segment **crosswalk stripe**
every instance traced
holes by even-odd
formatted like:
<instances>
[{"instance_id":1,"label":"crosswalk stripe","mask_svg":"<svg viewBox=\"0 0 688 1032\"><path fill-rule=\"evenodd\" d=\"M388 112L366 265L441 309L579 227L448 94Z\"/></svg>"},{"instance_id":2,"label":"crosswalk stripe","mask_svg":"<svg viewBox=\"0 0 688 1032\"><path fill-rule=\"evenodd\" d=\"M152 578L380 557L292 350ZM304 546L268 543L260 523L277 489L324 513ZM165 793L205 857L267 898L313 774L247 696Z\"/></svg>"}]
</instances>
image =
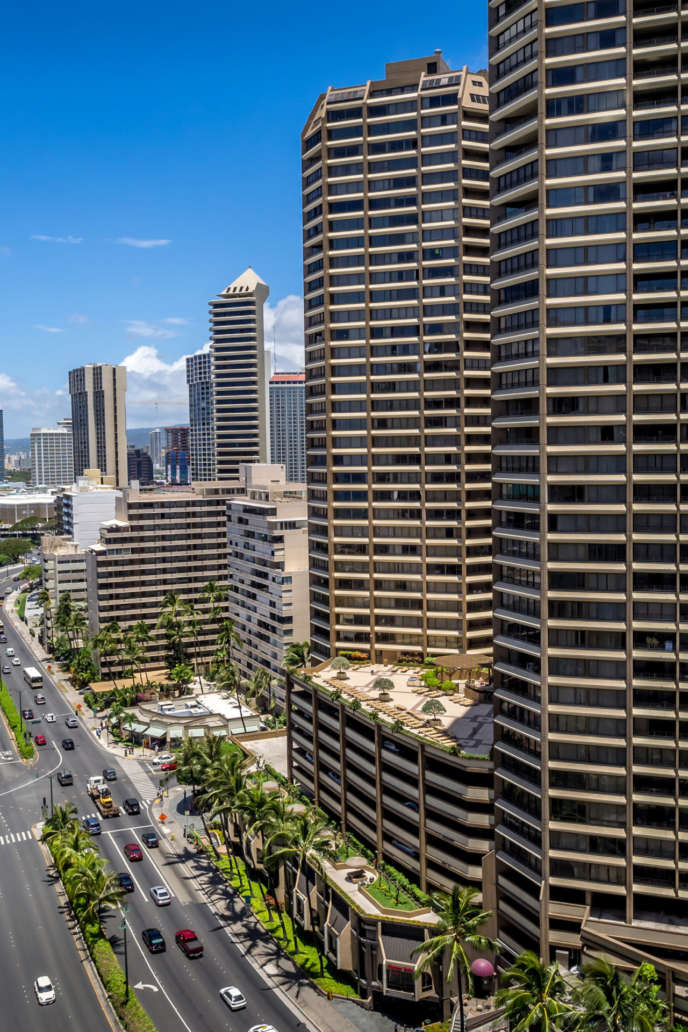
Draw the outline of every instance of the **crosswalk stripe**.
<instances>
[{"instance_id":1,"label":"crosswalk stripe","mask_svg":"<svg viewBox=\"0 0 688 1032\"><path fill-rule=\"evenodd\" d=\"M4 844L4 836L0 835L0 844Z\"/></svg>"},{"instance_id":2,"label":"crosswalk stripe","mask_svg":"<svg viewBox=\"0 0 688 1032\"><path fill-rule=\"evenodd\" d=\"M13 843L15 842L15 838L14 833L12 833L10 834L11 842Z\"/></svg>"}]
</instances>

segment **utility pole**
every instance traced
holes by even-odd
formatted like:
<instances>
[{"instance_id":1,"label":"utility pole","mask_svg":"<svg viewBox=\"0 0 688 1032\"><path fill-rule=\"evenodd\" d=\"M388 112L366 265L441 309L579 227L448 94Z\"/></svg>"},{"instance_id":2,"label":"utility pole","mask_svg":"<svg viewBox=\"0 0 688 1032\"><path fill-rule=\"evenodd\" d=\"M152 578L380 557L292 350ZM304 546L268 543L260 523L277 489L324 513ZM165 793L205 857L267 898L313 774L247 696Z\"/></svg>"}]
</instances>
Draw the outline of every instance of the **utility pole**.
<instances>
[{"instance_id":1,"label":"utility pole","mask_svg":"<svg viewBox=\"0 0 688 1032\"><path fill-rule=\"evenodd\" d=\"M130 994L128 968L128 954L127 931L127 923L126 919L127 909L127 904L122 904L121 910L122 914L121 928L123 932L124 958L125 966L125 986L126 990L125 995L125 1002L129 1002Z\"/></svg>"},{"instance_id":2,"label":"utility pole","mask_svg":"<svg viewBox=\"0 0 688 1032\"><path fill-rule=\"evenodd\" d=\"M54 814L54 810L53 787L53 774L49 774L50 788L50 808L51 818Z\"/></svg>"}]
</instances>

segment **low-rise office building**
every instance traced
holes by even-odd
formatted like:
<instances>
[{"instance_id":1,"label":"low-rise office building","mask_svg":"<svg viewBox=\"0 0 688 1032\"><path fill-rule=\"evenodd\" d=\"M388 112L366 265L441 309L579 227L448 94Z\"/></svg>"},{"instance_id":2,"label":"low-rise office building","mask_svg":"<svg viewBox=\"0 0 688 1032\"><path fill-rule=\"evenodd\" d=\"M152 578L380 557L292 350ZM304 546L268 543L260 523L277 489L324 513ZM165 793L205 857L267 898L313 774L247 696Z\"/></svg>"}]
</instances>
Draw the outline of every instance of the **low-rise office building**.
<instances>
[{"instance_id":1,"label":"low-rise office building","mask_svg":"<svg viewBox=\"0 0 688 1032\"><path fill-rule=\"evenodd\" d=\"M51 493L33 493L29 491L11 492L0 496L0 527L10 527L21 520L31 517L36 517L42 520L51 520L55 515L55 496Z\"/></svg>"},{"instance_id":2,"label":"low-rise office building","mask_svg":"<svg viewBox=\"0 0 688 1032\"><path fill-rule=\"evenodd\" d=\"M342 831L351 833L383 859L403 871L425 891L439 889L449 892L455 883L482 885L484 859L491 853L493 837L492 740L492 709L488 687L483 698L467 687L457 685L456 694L442 696L442 714L428 718L423 712L428 693L417 674L407 669L351 665L345 677L328 662L307 673L287 675L288 774L315 803L341 822ZM393 685L382 696L375 684L383 676Z\"/></svg>"},{"instance_id":3,"label":"low-rise office building","mask_svg":"<svg viewBox=\"0 0 688 1032\"><path fill-rule=\"evenodd\" d=\"M247 490L227 503L229 611L243 644L237 655L244 674L248 677L260 667L266 668L278 683L282 680L281 669L286 648L289 642L307 640L309 628L308 603L308 548L306 484L286 482L284 465L247 464L241 467ZM283 698L283 692L277 687L278 697Z\"/></svg>"}]
</instances>

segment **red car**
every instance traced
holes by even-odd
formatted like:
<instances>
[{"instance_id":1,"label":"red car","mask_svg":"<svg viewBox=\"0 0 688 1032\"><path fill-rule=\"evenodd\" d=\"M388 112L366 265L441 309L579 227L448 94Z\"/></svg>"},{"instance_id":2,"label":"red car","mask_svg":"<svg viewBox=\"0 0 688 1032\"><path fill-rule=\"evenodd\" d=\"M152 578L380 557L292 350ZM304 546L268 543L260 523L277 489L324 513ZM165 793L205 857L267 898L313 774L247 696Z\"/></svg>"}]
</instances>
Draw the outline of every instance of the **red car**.
<instances>
[{"instance_id":1,"label":"red car","mask_svg":"<svg viewBox=\"0 0 688 1032\"><path fill-rule=\"evenodd\" d=\"M203 947L193 930L187 929L178 930L175 936L175 941L188 958L198 958L203 956Z\"/></svg>"},{"instance_id":2,"label":"red car","mask_svg":"<svg viewBox=\"0 0 688 1032\"><path fill-rule=\"evenodd\" d=\"M123 851L128 860L133 862L138 861L142 861L143 857L142 851L139 845L135 843L128 843L123 846Z\"/></svg>"},{"instance_id":3,"label":"red car","mask_svg":"<svg viewBox=\"0 0 688 1032\"><path fill-rule=\"evenodd\" d=\"M167 761L161 764L160 771L173 771L177 769L177 760L170 760L172 761Z\"/></svg>"},{"instance_id":4,"label":"red car","mask_svg":"<svg viewBox=\"0 0 688 1032\"><path fill-rule=\"evenodd\" d=\"M34 742L38 746L42 746L46 745L46 738L44 734L39 734L35 736Z\"/></svg>"}]
</instances>

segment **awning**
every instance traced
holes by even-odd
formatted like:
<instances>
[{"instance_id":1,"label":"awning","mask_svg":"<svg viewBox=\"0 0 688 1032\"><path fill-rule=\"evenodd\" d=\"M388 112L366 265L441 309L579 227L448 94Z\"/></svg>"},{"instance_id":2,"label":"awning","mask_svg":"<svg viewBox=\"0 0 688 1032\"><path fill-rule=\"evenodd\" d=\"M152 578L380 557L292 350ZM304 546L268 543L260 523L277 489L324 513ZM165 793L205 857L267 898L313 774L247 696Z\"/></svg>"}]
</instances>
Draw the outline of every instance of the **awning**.
<instances>
[{"instance_id":1,"label":"awning","mask_svg":"<svg viewBox=\"0 0 688 1032\"><path fill-rule=\"evenodd\" d=\"M150 736L155 737L165 737L168 729L161 725L151 724L148 728L147 732Z\"/></svg>"},{"instance_id":2,"label":"awning","mask_svg":"<svg viewBox=\"0 0 688 1032\"><path fill-rule=\"evenodd\" d=\"M412 951L423 941L422 930L418 938L414 939L403 935L395 935L388 932L383 932L382 939L385 958L388 962L391 961L397 964L414 966L414 961L411 955ZM409 931L408 926L404 930Z\"/></svg>"},{"instance_id":3,"label":"awning","mask_svg":"<svg viewBox=\"0 0 688 1032\"><path fill-rule=\"evenodd\" d=\"M188 732L188 736L192 738L197 738L205 736L205 730L202 728L191 728Z\"/></svg>"},{"instance_id":4,"label":"awning","mask_svg":"<svg viewBox=\"0 0 688 1032\"><path fill-rule=\"evenodd\" d=\"M217 728L213 730L213 736L221 736L226 737L227 733L226 729L222 728Z\"/></svg>"},{"instance_id":5,"label":"awning","mask_svg":"<svg viewBox=\"0 0 688 1032\"><path fill-rule=\"evenodd\" d=\"M178 726L173 726L168 729L168 737L171 739L183 738L183 729Z\"/></svg>"},{"instance_id":6,"label":"awning","mask_svg":"<svg viewBox=\"0 0 688 1032\"><path fill-rule=\"evenodd\" d=\"M122 729L126 732L130 732L139 733L147 731L149 725L136 721L130 723L126 720L122 722Z\"/></svg>"}]
</instances>

